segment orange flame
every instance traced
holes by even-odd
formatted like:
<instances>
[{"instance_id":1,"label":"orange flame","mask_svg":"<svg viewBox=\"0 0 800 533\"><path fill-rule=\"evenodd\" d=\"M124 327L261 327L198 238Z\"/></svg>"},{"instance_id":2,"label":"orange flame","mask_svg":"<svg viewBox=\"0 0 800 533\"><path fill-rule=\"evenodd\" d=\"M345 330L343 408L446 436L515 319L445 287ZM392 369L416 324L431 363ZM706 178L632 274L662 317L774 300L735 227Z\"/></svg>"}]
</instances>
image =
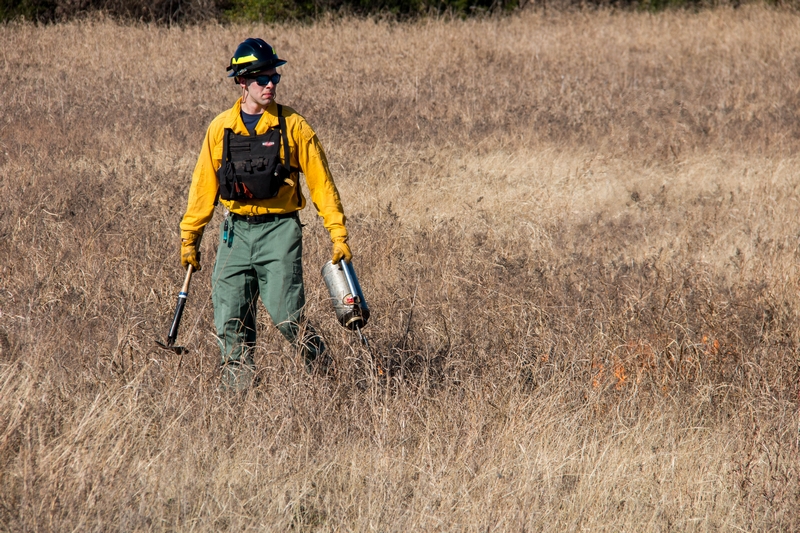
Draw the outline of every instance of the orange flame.
<instances>
[{"instance_id":1,"label":"orange flame","mask_svg":"<svg viewBox=\"0 0 800 533\"><path fill-rule=\"evenodd\" d=\"M702 341L702 343L706 345L706 349L704 351L704 355L716 355L720 352L721 343L716 339L712 339L709 343L709 337L704 335Z\"/></svg>"},{"instance_id":2,"label":"orange flame","mask_svg":"<svg viewBox=\"0 0 800 533\"><path fill-rule=\"evenodd\" d=\"M621 389L624 384L628 378L626 371L624 367L620 361L616 361L614 367L614 375L618 380L615 386L617 390Z\"/></svg>"}]
</instances>

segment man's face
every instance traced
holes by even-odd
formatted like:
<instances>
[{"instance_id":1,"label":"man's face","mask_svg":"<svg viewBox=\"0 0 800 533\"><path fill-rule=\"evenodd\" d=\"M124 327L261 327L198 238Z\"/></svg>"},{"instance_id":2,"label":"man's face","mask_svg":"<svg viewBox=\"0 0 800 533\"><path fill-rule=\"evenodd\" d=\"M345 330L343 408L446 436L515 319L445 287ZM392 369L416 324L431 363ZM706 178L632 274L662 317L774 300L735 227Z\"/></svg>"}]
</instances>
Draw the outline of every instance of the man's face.
<instances>
[{"instance_id":1,"label":"man's face","mask_svg":"<svg viewBox=\"0 0 800 533\"><path fill-rule=\"evenodd\" d=\"M271 70L259 72L258 74L239 78L239 83L247 93L247 97L260 106L266 107L275 100L276 92L276 86L275 75L277 74L275 69L269 69Z\"/></svg>"}]
</instances>

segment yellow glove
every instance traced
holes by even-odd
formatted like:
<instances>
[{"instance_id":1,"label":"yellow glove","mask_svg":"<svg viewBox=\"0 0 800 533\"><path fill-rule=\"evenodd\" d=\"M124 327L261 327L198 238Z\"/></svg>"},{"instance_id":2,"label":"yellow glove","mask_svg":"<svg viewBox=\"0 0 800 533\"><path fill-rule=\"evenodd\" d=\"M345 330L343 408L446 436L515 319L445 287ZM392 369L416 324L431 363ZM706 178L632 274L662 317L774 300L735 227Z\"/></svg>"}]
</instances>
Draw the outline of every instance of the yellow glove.
<instances>
[{"instance_id":1,"label":"yellow glove","mask_svg":"<svg viewBox=\"0 0 800 533\"><path fill-rule=\"evenodd\" d=\"M181 240L181 248L180 252L181 260L181 264L184 268L188 268L191 264L197 272L201 270L200 260L201 254L199 250L202 234L193 232L183 232L183 236Z\"/></svg>"},{"instance_id":2,"label":"yellow glove","mask_svg":"<svg viewBox=\"0 0 800 533\"><path fill-rule=\"evenodd\" d=\"M347 263L350 263L352 259L352 253L349 247L346 242L346 238L337 238L333 244L332 261L334 264L339 262L343 257Z\"/></svg>"}]
</instances>

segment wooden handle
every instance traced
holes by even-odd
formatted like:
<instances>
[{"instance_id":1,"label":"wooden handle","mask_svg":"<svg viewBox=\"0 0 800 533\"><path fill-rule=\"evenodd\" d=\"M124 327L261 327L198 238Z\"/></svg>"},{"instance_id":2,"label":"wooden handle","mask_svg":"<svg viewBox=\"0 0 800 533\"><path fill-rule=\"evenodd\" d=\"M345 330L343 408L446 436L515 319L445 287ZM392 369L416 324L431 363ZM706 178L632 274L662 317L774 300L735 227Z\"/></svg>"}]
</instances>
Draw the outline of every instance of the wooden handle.
<instances>
[{"instance_id":1,"label":"wooden handle","mask_svg":"<svg viewBox=\"0 0 800 533\"><path fill-rule=\"evenodd\" d=\"M187 273L182 287L181 290L182 293L187 293L188 295L188 290L191 278L193 271L194 270L192 265L190 264L187 269Z\"/></svg>"}]
</instances>

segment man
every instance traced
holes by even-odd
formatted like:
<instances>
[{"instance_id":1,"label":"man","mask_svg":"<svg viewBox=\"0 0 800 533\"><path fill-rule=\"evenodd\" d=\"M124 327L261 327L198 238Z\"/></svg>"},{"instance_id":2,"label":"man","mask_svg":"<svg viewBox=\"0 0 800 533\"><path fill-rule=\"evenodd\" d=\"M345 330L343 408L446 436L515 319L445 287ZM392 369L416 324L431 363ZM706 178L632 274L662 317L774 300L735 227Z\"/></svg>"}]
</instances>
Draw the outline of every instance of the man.
<instances>
[{"instance_id":1,"label":"man","mask_svg":"<svg viewBox=\"0 0 800 533\"><path fill-rule=\"evenodd\" d=\"M184 267L201 268L199 247L204 228L211 219L217 201L223 205L225 213L212 280L212 295L215 325L222 353L222 381L224 389L243 390L251 384L255 369L252 352L255 343L256 303L259 294L274 323L286 339L300 347L307 370L312 372L314 364L327 358L324 343L303 317L304 295L302 268L302 232L297 212L307 204L299 185L299 171L305 175L311 198L333 242L332 261L351 260L344 213L323 149L316 135L305 119L290 108L276 104L276 89L282 76L275 71L287 61L278 58L274 48L260 38L248 38L238 46L227 69L241 90L241 97L230 109L218 115L208 128L192 178L187 209L181 223L181 262Z\"/></svg>"}]
</instances>

